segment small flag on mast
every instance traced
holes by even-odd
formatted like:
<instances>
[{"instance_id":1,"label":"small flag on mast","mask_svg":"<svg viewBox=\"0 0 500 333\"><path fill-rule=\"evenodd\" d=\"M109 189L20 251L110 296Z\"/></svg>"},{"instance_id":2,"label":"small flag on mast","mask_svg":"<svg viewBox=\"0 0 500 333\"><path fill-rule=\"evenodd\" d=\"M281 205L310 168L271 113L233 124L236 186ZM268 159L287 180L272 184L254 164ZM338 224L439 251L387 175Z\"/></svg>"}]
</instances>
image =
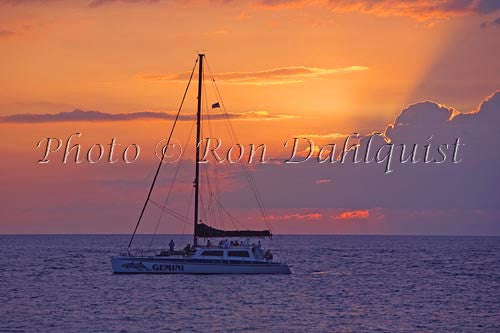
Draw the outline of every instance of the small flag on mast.
<instances>
[{"instance_id":1,"label":"small flag on mast","mask_svg":"<svg viewBox=\"0 0 500 333\"><path fill-rule=\"evenodd\" d=\"M220 106L219 102L215 102L217 103L212 104L212 109L216 108L220 108Z\"/></svg>"}]
</instances>

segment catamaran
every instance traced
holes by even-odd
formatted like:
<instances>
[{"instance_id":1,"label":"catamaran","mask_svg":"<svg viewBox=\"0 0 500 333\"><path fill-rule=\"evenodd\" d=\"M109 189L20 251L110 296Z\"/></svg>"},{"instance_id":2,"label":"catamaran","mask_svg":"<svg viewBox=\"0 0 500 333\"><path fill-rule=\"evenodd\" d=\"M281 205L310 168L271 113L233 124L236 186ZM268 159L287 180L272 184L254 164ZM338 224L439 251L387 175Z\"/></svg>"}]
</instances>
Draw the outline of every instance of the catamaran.
<instances>
[{"instance_id":1,"label":"catamaran","mask_svg":"<svg viewBox=\"0 0 500 333\"><path fill-rule=\"evenodd\" d=\"M147 197L132 235L127 249L118 255L111 258L112 269L114 273L190 274L291 274L289 265L275 260L270 250L266 250L261 246L261 242L255 243L250 239L272 237L271 230L222 230L206 224L199 219L200 189L200 151L202 100L202 86L204 79L203 65L206 55L199 53L190 77L166 145L168 147L191 81L197 65L198 65L198 79L196 127L195 175L193 184L194 198L194 213L193 246L187 245L183 251L177 251L172 245L170 248L146 253L142 251L135 252L130 249L140 223L148 203L156 203L150 199L154 186L166 154L164 150L154 177ZM256 197L259 207L263 212L263 204L258 193ZM251 189L256 191L255 182L251 180ZM220 103L216 102L212 107L220 107ZM200 243L200 238L205 239L204 245ZM179 218L179 214L173 212L173 216ZM216 244L212 244L211 241L221 240ZM248 176L250 170L244 169ZM228 241L228 239L237 239L234 241Z\"/></svg>"}]
</instances>

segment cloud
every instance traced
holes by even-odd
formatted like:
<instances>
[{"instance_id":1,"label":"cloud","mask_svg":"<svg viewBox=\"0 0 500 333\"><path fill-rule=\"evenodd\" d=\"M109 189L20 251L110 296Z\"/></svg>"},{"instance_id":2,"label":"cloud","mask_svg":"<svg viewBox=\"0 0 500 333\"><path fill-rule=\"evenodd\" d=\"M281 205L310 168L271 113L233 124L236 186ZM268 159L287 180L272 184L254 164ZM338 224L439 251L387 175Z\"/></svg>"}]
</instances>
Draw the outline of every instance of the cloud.
<instances>
[{"instance_id":1,"label":"cloud","mask_svg":"<svg viewBox=\"0 0 500 333\"><path fill-rule=\"evenodd\" d=\"M270 85L298 83L313 79L316 79L330 75L342 73L364 71L370 68L363 66L352 66L337 68L324 68L297 66L291 67L283 67L266 70L249 72L229 72L216 74L214 77L217 81L232 84ZM142 74L138 76L143 79L158 81L179 81L184 82L189 79L190 71L178 74Z\"/></svg>"},{"instance_id":2,"label":"cloud","mask_svg":"<svg viewBox=\"0 0 500 333\"><path fill-rule=\"evenodd\" d=\"M218 35L225 35L229 33L229 31L225 29L221 29L219 30L215 30L213 33L213 34Z\"/></svg>"},{"instance_id":3,"label":"cloud","mask_svg":"<svg viewBox=\"0 0 500 333\"><path fill-rule=\"evenodd\" d=\"M97 111L87 111L76 109L70 112L51 113L41 114L16 114L0 117L0 123L34 123L57 122L70 122L89 121L93 122L104 121L129 121L139 119L175 119L175 113L171 112L151 112L147 111L143 112L127 113L108 113ZM217 113L210 116L212 120L228 119L249 120L266 120L291 118L293 116L285 115L275 115L271 114L266 111L249 111L240 113L228 113L227 114ZM179 120L182 121L195 120L195 114L188 114L186 115L180 115Z\"/></svg>"},{"instance_id":4,"label":"cloud","mask_svg":"<svg viewBox=\"0 0 500 333\"><path fill-rule=\"evenodd\" d=\"M117 3L142 4L150 4L159 3L163 0L88 0L86 5L89 7L98 7L110 4ZM65 2L61 0L0 0L0 5L4 4L7 5L22 5L34 3L42 3L40 4L49 3Z\"/></svg>"},{"instance_id":5,"label":"cloud","mask_svg":"<svg viewBox=\"0 0 500 333\"><path fill-rule=\"evenodd\" d=\"M474 10L482 14L486 14L494 12L500 10L500 2L496 0L476 0L478 1L474 1L474 5L472 6ZM458 3L458 0L454 0L457 1Z\"/></svg>"},{"instance_id":6,"label":"cloud","mask_svg":"<svg viewBox=\"0 0 500 333\"><path fill-rule=\"evenodd\" d=\"M354 210L352 211L347 211L339 214L335 216L336 219L345 220L351 220L368 219L370 216L370 211L368 210Z\"/></svg>"},{"instance_id":7,"label":"cloud","mask_svg":"<svg viewBox=\"0 0 500 333\"><path fill-rule=\"evenodd\" d=\"M484 22L479 26L482 28L495 27L500 27L500 17L497 18L491 21Z\"/></svg>"},{"instance_id":8,"label":"cloud","mask_svg":"<svg viewBox=\"0 0 500 333\"><path fill-rule=\"evenodd\" d=\"M460 152L462 163L426 164L422 162L415 164L395 164L395 172L384 175L384 166L379 164L352 163L352 154L349 154L345 164L319 164L315 162L289 165L271 163L253 167L253 177L261 194L278 232L288 233L403 234L435 234L500 235L500 151L497 145L500 140L500 90L485 98L478 108L470 112L459 112L455 108L434 102L426 101L409 105L396 115L384 134L396 145L406 142L419 144L418 153L422 159L425 144L430 144L433 153L437 144L453 142L459 136L465 145ZM77 178L73 177L76 169L68 165L53 164L48 168L33 167L34 155L22 154L0 165L7 177L2 184L6 191L0 191L0 196L4 203L4 220L14 217L30 226L34 231L41 227L31 221L44 220L44 228L58 224L50 230L82 231L67 224L59 210L51 210L49 215L44 213L48 207L64 204L74 208L74 203L88 202L94 207L113 198L113 209L103 208L99 212L102 219L92 225L84 224L88 231L124 232L123 225L101 222L122 220L133 214L143 193L138 184L136 194L124 198L115 196L117 185L99 181L106 179L142 179L144 191L150 184L154 161L143 160L137 169L118 164L100 166L98 191L88 182L96 178L95 167L79 165ZM230 174L231 185L224 188L221 201L229 212L238 218L247 216L251 224L261 221L243 172L237 166L227 165L222 174ZM191 168L180 168L187 173L182 180L190 190ZM185 191L186 197L177 197L175 204L184 207L191 194ZM317 185L314 181L333 178L335 186ZM68 177L75 180L70 185L83 190L73 192L63 180ZM25 205L29 203L31 214L19 213L18 205ZM169 184L171 172L163 172L161 184ZM35 174L36 183L21 181L27 174ZM17 227L5 224L2 230L20 231ZM381 139L373 143L373 150L386 143ZM366 146L366 137L360 145L361 152ZM352 213L357 211L368 211L368 218L361 218L367 213ZM45 188L51 188L50 196ZM432 134L433 140L426 140ZM16 196L11 193L23 193Z\"/></svg>"},{"instance_id":9,"label":"cloud","mask_svg":"<svg viewBox=\"0 0 500 333\"><path fill-rule=\"evenodd\" d=\"M353 163L354 151L349 151L344 163L336 162L318 163L315 158L300 164L284 164L261 165L255 168L255 180L266 199L266 205L274 210L309 209L328 217L346 218L367 213L341 214L356 211L369 211L369 220L381 220L379 232L396 233L482 234L487 233L500 234L500 166L500 152L497 145L500 140L500 89L488 97L472 112L461 112L452 107L429 101L414 103L402 109L387 128L377 131L385 134L384 138L374 137L371 147L371 157L389 140L394 146L393 162L394 173L384 174L385 165L376 163ZM430 158L435 159L439 156L437 152L440 144L449 144L445 149L447 157L445 164L424 163L425 146L430 146ZM400 164L401 144L406 144L408 156L416 143L417 163ZM453 144L458 137L461 143L458 155L459 163L452 163ZM359 147L359 159L363 159L366 151L368 137L362 137ZM334 186L319 186L317 180L334 179ZM414 213L419 211L440 212L427 218ZM236 205L241 199L231 191L232 198L224 199ZM282 151L284 159L289 159L291 148ZM477 211L487 217L478 220ZM343 147L337 146L337 154ZM327 223L324 217L321 223Z\"/></svg>"},{"instance_id":10,"label":"cloud","mask_svg":"<svg viewBox=\"0 0 500 333\"><path fill-rule=\"evenodd\" d=\"M317 181L316 179L314 183L317 184L323 184L332 182L332 179L318 179Z\"/></svg>"},{"instance_id":11,"label":"cloud","mask_svg":"<svg viewBox=\"0 0 500 333\"><path fill-rule=\"evenodd\" d=\"M88 6L91 7L98 7L109 4L118 3L125 3L134 4L141 3L152 4L161 2L161 0L93 0L89 2Z\"/></svg>"},{"instance_id":12,"label":"cloud","mask_svg":"<svg viewBox=\"0 0 500 333\"><path fill-rule=\"evenodd\" d=\"M0 39L7 38L14 36L16 33L14 31L6 30L0 30Z\"/></svg>"},{"instance_id":13,"label":"cloud","mask_svg":"<svg viewBox=\"0 0 500 333\"><path fill-rule=\"evenodd\" d=\"M385 0L379 0L375 1L371 0L261 0L257 2L257 6L268 9L283 8L299 8L311 5L325 7L335 13L352 12L358 12L380 16L405 16L414 18L419 20L440 19L471 14L487 14L494 13L500 10L500 2L495 0L438 0L434 1L424 0L407 0L403 1Z\"/></svg>"},{"instance_id":14,"label":"cloud","mask_svg":"<svg viewBox=\"0 0 500 333\"><path fill-rule=\"evenodd\" d=\"M444 19L452 17L474 14L486 15L498 12L500 9L500 1L494 0L408 0L401 1L386 0L247 0L243 2L251 8L264 9L277 9L292 8L299 9L308 6L324 7L334 13L357 12L381 16L402 16L411 17L418 20L423 20ZM97 8L113 4L138 4L153 5L153 4L174 2L179 3L204 3L210 5L216 4L222 6L228 5L232 1L222 0L189 1L185 2L179 0L175 1L159 0L88 0L86 6L92 8ZM0 4L15 5L29 4L32 3L58 2L61 0L0 0Z\"/></svg>"},{"instance_id":15,"label":"cloud","mask_svg":"<svg viewBox=\"0 0 500 333\"><path fill-rule=\"evenodd\" d=\"M320 213L309 213L305 214L295 213L296 214L280 215L270 215L268 220L275 221L298 220L318 220L322 218L322 214Z\"/></svg>"},{"instance_id":16,"label":"cloud","mask_svg":"<svg viewBox=\"0 0 500 333\"><path fill-rule=\"evenodd\" d=\"M63 2L60 0L0 0L0 5L10 5L14 6L19 5L23 5L35 3L50 3Z\"/></svg>"},{"instance_id":17,"label":"cloud","mask_svg":"<svg viewBox=\"0 0 500 333\"><path fill-rule=\"evenodd\" d=\"M385 131L385 136L392 141L399 142L415 142L432 136L435 138L450 138L454 137L467 136L469 140L476 140L480 137L491 134L491 131L496 129L496 125L500 119L500 91L499 89L483 101L477 109L467 113L463 113L451 107L429 101L426 101L413 104L402 110L393 123L388 126Z\"/></svg>"},{"instance_id":18,"label":"cloud","mask_svg":"<svg viewBox=\"0 0 500 333\"><path fill-rule=\"evenodd\" d=\"M336 133L329 133L325 134L301 134L296 136L302 138L319 139L338 139L345 138L350 134Z\"/></svg>"}]
</instances>

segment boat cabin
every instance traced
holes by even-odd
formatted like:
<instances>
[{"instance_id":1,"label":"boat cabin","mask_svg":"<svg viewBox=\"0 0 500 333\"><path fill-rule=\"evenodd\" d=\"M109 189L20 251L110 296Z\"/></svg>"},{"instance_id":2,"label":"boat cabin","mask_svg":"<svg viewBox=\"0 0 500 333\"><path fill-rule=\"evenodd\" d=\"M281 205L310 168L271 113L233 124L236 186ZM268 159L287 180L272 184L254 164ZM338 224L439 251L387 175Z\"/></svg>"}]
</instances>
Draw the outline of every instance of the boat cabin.
<instances>
[{"instance_id":1,"label":"boat cabin","mask_svg":"<svg viewBox=\"0 0 500 333\"><path fill-rule=\"evenodd\" d=\"M192 252L188 256L192 259L229 260L248 261L268 261L272 259L272 255L269 250L264 252L262 249L257 246L240 246L224 248L226 247L215 247L199 246ZM183 251L176 251L172 253L166 250L156 256L162 257L179 256L185 257L188 255Z\"/></svg>"},{"instance_id":2,"label":"boat cabin","mask_svg":"<svg viewBox=\"0 0 500 333\"><path fill-rule=\"evenodd\" d=\"M264 260L264 254L259 248L255 246L249 247L239 247L219 248L221 247L198 247L192 257L198 259L211 259L234 260L247 260L249 261Z\"/></svg>"}]
</instances>

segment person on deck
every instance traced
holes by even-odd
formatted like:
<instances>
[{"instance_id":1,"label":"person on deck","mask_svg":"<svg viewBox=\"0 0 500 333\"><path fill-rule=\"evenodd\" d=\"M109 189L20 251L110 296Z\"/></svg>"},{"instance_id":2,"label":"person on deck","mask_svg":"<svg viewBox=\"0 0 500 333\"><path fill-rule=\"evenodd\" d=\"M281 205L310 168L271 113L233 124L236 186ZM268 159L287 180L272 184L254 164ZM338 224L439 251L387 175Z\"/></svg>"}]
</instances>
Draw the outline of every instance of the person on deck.
<instances>
[{"instance_id":1,"label":"person on deck","mask_svg":"<svg viewBox=\"0 0 500 333\"><path fill-rule=\"evenodd\" d=\"M207 247L211 247L211 243L209 239L207 241Z\"/></svg>"},{"instance_id":2,"label":"person on deck","mask_svg":"<svg viewBox=\"0 0 500 333\"><path fill-rule=\"evenodd\" d=\"M184 249L184 251L185 255L189 255L190 251L191 251L191 247L189 243L188 243Z\"/></svg>"},{"instance_id":3,"label":"person on deck","mask_svg":"<svg viewBox=\"0 0 500 333\"><path fill-rule=\"evenodd\" d=\"M169 244L170 253L173 254L175 249L175 244L173 240L171 240Z\"/></svg>"},{"instance_id":4,"label":"person on deck","mask_svg":"<svg viewBox=\"0 0 500 333\"><path fill-rule=\"evenodd\" d=\"M273 256L270 250L268 250L270 249L266 250L264 257L267 261L269 261L273 259Z\"/></svg>"}]
</instances>

